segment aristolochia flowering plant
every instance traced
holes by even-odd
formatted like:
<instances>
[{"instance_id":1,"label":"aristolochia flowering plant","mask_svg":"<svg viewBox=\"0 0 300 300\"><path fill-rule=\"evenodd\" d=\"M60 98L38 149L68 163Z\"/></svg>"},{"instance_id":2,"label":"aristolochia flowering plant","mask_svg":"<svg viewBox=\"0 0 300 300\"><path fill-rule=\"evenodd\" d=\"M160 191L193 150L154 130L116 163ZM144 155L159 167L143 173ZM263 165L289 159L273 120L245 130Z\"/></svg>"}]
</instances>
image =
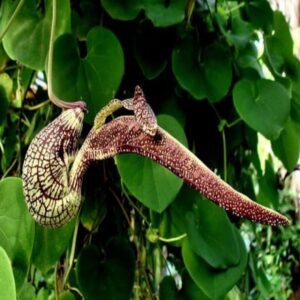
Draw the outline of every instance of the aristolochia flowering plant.
<instances>
[{"instance_id":1,"label":"aristolochia flowering plant","mask_svg":"<svg viewBox=\"0 0 300 300\"><path fill-rule=\"evenodd\" d=\"M26 155L23 167L23 187L26 201L30 212L36 221L44 226L57 227L64 225L77 214L82 202L81 190L83 175L92 161L105 159L123 153L135 153L147 157L169 169L192 187L217 204L236 215L260 223L274 225L285 225L289 223L288 219L275 211L262 206L235 190L204 165L198 158L178 141L157 125L155 115L145 99L141 87L136 87L134 97L122 101L117 99L113 100L99 112L95 119L94 125L78 151L78 142L81 131L85 109L82 104L66 110L35 137L30 145ZM134 111L134 116L122 116L105 124L106 117L121 107Z\"/></svg>"}]
</instances>

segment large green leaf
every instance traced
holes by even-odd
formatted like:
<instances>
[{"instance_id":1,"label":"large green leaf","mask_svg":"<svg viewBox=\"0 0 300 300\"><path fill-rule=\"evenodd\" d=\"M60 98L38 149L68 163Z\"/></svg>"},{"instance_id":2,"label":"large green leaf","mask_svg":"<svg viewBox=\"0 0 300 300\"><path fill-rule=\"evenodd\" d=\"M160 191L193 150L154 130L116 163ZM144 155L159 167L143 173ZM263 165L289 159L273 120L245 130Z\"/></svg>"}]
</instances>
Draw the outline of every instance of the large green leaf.
<instances>
[{"instance_id":1,"label":"large green leaf","mask_svg":"<svg viewBox=\"0 0 300 300\"><path fill-rule=\"evenodd\" d=\"M245 79L241 79L235 86L233 92L234 105L241 118L253 129L260 132L269 139L273 140L277 139L284 128L290 112L290 99L287 90L279 83L269 80L261 79L255 82Z\"/></svg>"},{"instance_id":2,"label":"large green leaf","mask_svg":"<svg viewBox=\"0 0 300 300\"><path fill-rule=\"evenodd\" d=\"M185 265L190 275L199 288L201 288L206 295L212 299L219 299L224 297L228 291L232 288L242 275L244 271L247 264L247 254L244 243L238 231L236 229L236 234L238 242L239 247L241 252L241 258L239 264L233 267L224 270L218 269L213 268L206 263L201 257L196 255L193 251L188 239L184 241L182 249L182 254Z\"/></svg>"},{"instance_id":3,"label":"large green leaf","mask_svg":"<svg viewBox=\"0 0 300 300\"><path fill-rule=\"evenodd\" d=\"M79 255L76 273L77 271L77 278L80 289L86 300L103 299L122 300L126 300L130 299L133 286L134 278L135 259L133 250L128 241L121 238L112 238L105 250L106 253L104 261L99 251L95 246L90 246L83 249Z\"/></svg>"},{"instance_id":4,"label":"large green leaf","mask_svg":"<svg viewBox=\"0 0 300 300\"><path fill-rule=\"evenodd\" d=\"M0 272L0 296L1 300L11 300L16 299L15 281L14 280L12 268L11 263L7 254L4 249L0 246L0 267L1 265Z\"/></svg>"},{"instance_id":5,"label":"large green leaf","mask_svg":"<svg viewBox=\"0 0 300 300\"><path fill-rule=\"evenodd\" d=\"M6 51L10 58L18 61L24 65L36 70L43 70L45 67L45 62L49 46L51 19L52 21L52 1L48 0L40 2L40 7L35 0L25 0L25 2L9 28L3 40L3 44ZM57 2L57 10L56 35L57 36L70 31L71 27L70 22L70 5L69 0L61 0ZM1 24L2 29L5 23L6 24L14 9L16 1L8 0L3 0L3 16Z\"/></svg>"},{"instance_id":6,"label":"large green leaf","mask_svg":"<svg viewBox=\"0 0 300 300\"><path fill-rule=\"evenodd\" d=\"M190 189L190 193L186 196L190 198L193 197L195 200L193 207L193 211L188 212L186 215L186 227L189 243L194 252L205 260L211 266L218 269L225 269L238 264L240 260L240 250L235 231L232 224L231 224L225 211L213 203L203 198L195 191Z\"/></svg>"},{"instance_id":7,"label":"large green leaf","mask_svg":"<svg viewBox=\"0 0 300 300\"><path fill-rule=\"evenodd\" d=\"M22 190L22 182L20 178L14 177L9 177L0 181L0 231L5 238L4 244L0 239L0 246L4 247L12 262L17 291L19 290L24 282L28 269L33 246L34 236L34 222L28 211L24 198Z\"/></svg>"},{"instance_id":8,"label":"large green leaf","mask_svg":"<svg viewBox=\"0 0 300 300\"><path fill-rule=\"evenodd\" d=\"M109 30L102 27L95 27L88 33L87 40L87 53L86 57L80 57L80 55L76 41L72 35L68 34L62 36L56 41L54 49L53 78L53 88L56 94L62 99L72 101L82 99L87 102L88 110L87 120L91 122L94 118L96 114L107 102L113 98L120 84L124 71L124 60L122 48L116 36Z\"/></svg>"},{"instance_id":9,"label":"large green leaf","mask_svg":"<svg viewBox=\"0 0 300 300\"><path fill-rule=\"evenodd\" d=\"M129 190L133 195L145 205L157 212L161 212L174 200L182 185L182 180L176 176L167 169L152 161L146 158L131 154L125 154L117 157L117 166L122 179ZM160 126L168 131L184 145L186 146L187 142L184 131L180 124L172 117L167 115L160 115L158 118L158 122Z\"/></svg>"},{"instance_id":10,"label":"large green leaf","mask_svg":"<svg viewBox=\"0 0 300 300\"><path fill-rule=\"evenodd\" d=\"M60 257L66 249L69 244L74 228L75 221L73 221L64 226L60 228L55 229L49 228L45 228L37 224L36 225L36 231L33 250L32 255L32 261L39 269L45 273L58 261Z\"/></svg>"},{"instance_id":11,"label":"large green leaf","mask_svg":"<svg viewBox=\"0 0 300 300\"><path fill-rule=\"evenodd\" d=\"M199 46L196 39L192 36L188 36L188 37L180 41L174 49L172 56L172 67L175 76L180 85L185 89L196 99L202 99L207 98L212 102L218 101L226 95L229 89L232 80L231 59L228 49L224 45L217 43L209 45L204 49ZM201 51L204 51L203 57L203 61L201 61Z\"/></svg>"}]
</instances>

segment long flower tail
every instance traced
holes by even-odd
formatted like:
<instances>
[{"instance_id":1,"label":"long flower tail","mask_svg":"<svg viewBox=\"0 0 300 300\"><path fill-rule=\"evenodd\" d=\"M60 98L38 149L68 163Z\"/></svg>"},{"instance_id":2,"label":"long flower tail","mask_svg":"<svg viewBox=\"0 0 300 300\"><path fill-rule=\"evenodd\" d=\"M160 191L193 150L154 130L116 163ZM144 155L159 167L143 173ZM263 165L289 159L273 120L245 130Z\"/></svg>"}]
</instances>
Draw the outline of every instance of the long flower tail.
<instances>
[{"instance_id":1,"label":"long flower tail","mask_svg":"<svg viewBox=\"0 0 300 300\"><path fill-rule=\"evenodd\" d=\"M159 127L156 135L152 136L144 132L139 124L134 117L128 116L122 116L104 125L99 130L91 131L86 140L83 147L84 151L83 156L85 161L100 160L123 153L135 153L147 157L169 169L192 187L197 190L206 197L227 210L240 217L264 224L277 225L285 225L289 224L289 220L280 214L253 201L243 194L235 190L215 174L206 166L192 153L165 131Z\"/></svg>"}]
</instances>

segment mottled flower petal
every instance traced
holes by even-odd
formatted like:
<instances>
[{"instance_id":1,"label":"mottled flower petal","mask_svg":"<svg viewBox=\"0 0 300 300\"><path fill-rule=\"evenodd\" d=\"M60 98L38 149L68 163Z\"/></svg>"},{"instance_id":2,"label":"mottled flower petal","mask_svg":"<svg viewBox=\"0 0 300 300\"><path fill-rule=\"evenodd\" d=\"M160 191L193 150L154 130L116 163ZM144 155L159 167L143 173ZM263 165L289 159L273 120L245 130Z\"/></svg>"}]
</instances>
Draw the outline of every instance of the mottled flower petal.
<instances>
[{"instance_id":1,"label":"mottled flower petal","mask_svg":"<svg viewBox=\"0 0 300 300\"><path fill-rule=\"evenodd\" d=\"M181 178L188 184L206 197L222 207L240 217L246 218L252 221L264 224L277 225L284 225L289 224L288 219L280 214L253 201L243 194L238 192L222 180L200 161L197 157L161 128L158 128L156 136L151 136L143 131L133 116L122 116L106 124L98 130L90 132L82 148L82 157L87 164L92 160L101 160L122 153L136 153L149 158L166 167Z\"/></svg>"},{"instance_id":2,"label":"mottled flower petal","mask_svg":"<svg viewBox=\"0 0 300 300\"><path fill-rule=\"evenodd\" d=\"M66 223L77 213L80 203L80 186L75 187L71 190L69 171L70 162L77 151L77 144L80 136L84 114L84 108L79 107L74 109L70 109L65 111L51 123L42 130L32 141L27 151L24 162L22 175L24 195L29 211L37 222L43 225L54 227L61 226Z\"/></svg>"}]
</instances>

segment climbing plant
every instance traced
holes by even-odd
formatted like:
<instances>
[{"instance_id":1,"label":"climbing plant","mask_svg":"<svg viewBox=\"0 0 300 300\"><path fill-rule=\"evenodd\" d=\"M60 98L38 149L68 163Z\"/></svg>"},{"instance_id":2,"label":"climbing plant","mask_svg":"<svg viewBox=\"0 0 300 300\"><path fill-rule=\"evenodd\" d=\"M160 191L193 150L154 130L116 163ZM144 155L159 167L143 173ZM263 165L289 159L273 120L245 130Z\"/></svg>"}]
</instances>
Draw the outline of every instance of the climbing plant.
<instances>
[{"instance_id":1,"label":"climbing plant","mask_svg":"<svg viewBox=\"0 0 300 300\"><path fill-rule=\"evenodd\" d=\"M274 227L252 223L227 213L184 183L167 169L148 159L132 154L124 154L91 165L85 175L82 190L83 204L77 217L61 228L51 229L38 225L29 214L24 198L22 186L22 166L27 149L36 135L62 112L48 100L47 82L49 45L52 20L52 0L2 0L0 8L0 143L1 156L0 207L0 299L39 299L246 299L286 299L298 290L300 230L291 189L278 190L277 172L279 165L291 173L299 160L300 142L300 63L293 53L293 42L288 24L281 12L272 9L267 0L236 1L174 0L58 1L54 40L51 85L54 94L65 101L86 101L87 109L81 138L83 142L98 112L113 98L124 99L132 97L135 86L140 85L157 116L158 124L188 148L222 179L252 199L287 216L292 223L287 227ZM112 116L132 113L122 109Z\"/></svg>"}]
</instances>

